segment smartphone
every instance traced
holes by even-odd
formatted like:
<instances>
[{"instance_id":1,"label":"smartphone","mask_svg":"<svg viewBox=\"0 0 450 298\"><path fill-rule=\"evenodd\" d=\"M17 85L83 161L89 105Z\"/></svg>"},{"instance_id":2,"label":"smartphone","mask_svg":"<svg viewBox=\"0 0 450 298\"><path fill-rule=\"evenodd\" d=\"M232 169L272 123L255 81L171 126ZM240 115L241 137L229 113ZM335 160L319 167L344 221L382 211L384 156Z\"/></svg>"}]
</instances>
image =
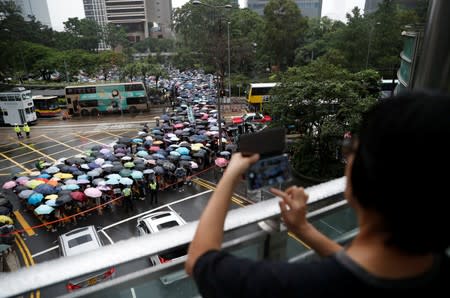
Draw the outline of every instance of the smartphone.
<instances>
[{"instance_id":1,"label":"smartphone","mask_svg":"<svg viewBox=\"0 0 450 298\"><path fill-rule=\"evenodd\" d=\"M261 158L278 155L282 154L285 148L285 128L268 128L256 133L249 134L245 134L240 136L238 146L238 150L245 155L249 155L255 153L259 153L261 156Z\"/></svg>"},{"instance_id":2,"label":"smartphone","mask_svg":"<svg viewBox=\"0 0 450 298\"><path fill-rule=\"evenodd\" d=\"M250 191L254 191L263 188L275 186L286 182L291 180L292 178L287 154L284 154L266 158L264 158L259 160L248 169L246 173L247 189Z\"/></svg>"}]
</instances>

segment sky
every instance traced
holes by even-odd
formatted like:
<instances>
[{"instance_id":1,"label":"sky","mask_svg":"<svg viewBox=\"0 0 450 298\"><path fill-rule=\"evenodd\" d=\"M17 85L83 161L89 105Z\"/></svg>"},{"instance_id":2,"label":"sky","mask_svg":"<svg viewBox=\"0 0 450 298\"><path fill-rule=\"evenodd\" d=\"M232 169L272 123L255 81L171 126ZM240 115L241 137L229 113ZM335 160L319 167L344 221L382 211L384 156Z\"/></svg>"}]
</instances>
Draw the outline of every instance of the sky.
<instances>
[{"instance_id":1,"label":"sky","mask_svg":"<svg viewBox=\"0 0 450 298\"><path fill-rule=\"evenodd\" d=\"M84 12L83 3L82 0L47 0L51 20L53 29L59 31L63 31L64 27L62 23L71 17L85 18ZM344 21L346 13L351 11L353 7L357 6L363 9L364 7L365 0L323 0L322 16L327 16L333 19ZM181 6L189 0L172 0L173 8ZM245 6L247 2L246 0L238 0L241 7Z\"/></svg>"}]
</instances>

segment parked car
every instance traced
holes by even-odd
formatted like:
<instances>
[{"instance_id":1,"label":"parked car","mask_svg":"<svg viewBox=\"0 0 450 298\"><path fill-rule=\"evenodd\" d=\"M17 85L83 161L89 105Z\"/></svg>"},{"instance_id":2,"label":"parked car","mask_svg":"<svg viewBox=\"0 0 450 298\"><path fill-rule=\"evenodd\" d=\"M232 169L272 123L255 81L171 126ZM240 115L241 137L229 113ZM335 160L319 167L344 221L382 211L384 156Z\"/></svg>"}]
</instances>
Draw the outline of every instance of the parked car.
<instances>
[{"instance_id":1,"label":"parked car","mask_svg":"<svg viewBox=\"0 0 450 298\"><path fill-rule=\"evenodd\" d=\"M104 244L97 232L95 227L91 225L85 227L77 228L59 236L58 241L60 253L63 256L70 256L85 253L104 246ZM112 267L106 270L102 270L85 275L69 281L66 286L66 289L71 292L77 289L88 287L113 278L116 269Z\"/></svg>"},{"instance_id":2,"label":"parked car","mask_svg":"<svg viewBox=\"0 0 450 298\"><path fill-rule=\"evenodd\" d=\"M138 219L137 224L137 229L139 236L160 232L164 230L187 224L179 214L173 211L161 211L159 212L152 213ZM163 253L150 256L150 263L154 266L175 260L186 255L187 253L188 246L187 244L180 247L177 247ZM183 269L161 277L160 279L163 284L167 285L172 283L187 276Z\"/></svg>"},{"instance_id":3,"label":"parked car","mask_svg":"<svg viewBox=\"0 0 450 298\"><path fill-rule=\"evenodd\" d=\"M232 118L232 123L235 124L240 124L253 122L254 123L264 123L269 122L273 119L268 115L264 115L260 113L248 113L241 116Z\"/></svg>"}]
</instances>

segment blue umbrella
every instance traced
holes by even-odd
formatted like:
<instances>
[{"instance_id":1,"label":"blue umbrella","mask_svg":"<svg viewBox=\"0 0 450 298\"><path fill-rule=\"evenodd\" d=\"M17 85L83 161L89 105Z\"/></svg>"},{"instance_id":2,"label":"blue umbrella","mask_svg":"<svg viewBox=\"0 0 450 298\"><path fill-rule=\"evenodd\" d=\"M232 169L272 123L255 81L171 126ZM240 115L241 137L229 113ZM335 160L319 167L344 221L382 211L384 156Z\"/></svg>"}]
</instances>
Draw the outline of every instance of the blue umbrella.
<instances>
[{"instance_id":1,"label":"blue umbrella","mask_svg":"<svg viewBox=\"0 0 450 298\"><path fill-rule=\"evenodd\" d=\"M120 184L125 185L131 185L133 184L133 180L129 178L121 178L119 182Z\"/></svg>"},{"instance_id":2,"label":"blue umbrella","mask_svg":"<svg viewBox=\"0 0 450 298\"><path fill-rule=\"evenodd\" d=\"M47 205L53 207L57 207L61 205L62 205L62 204L61 200L60 202L56 202L58 201L51 199L53 200L48 200L44 203Z\"/></svg>"},{"instance_id":3,"label":"blue umbrella","mask_svg":"<svg viewBox=\"0 0 450 298\"><path fill-rule=\"evenodd\" d=\"M131 176L134 179L139 179L143 178L143 173L140 171L132 171Z\"/></svg>"},{"instance_id":4,"label":"blue umbrella","mask_svg":"<svg viewBox=\"0 0 450 298\"><path fill-rule=\"evenodd\" d=\"M182 154L177 151L172 151L171 150L170 155L173 156L174 156L178 157Z\"/></svg>"},{"instance_id":5,"label":"blue umbrella","mask_svg":"<svg viewBox=\"0 0 450 298\"><path fill-rule=\"evenodd\" d=\"M34 210L35 214L40 215L45 214L49 214L54 211L54 208L48 205L40 205Z\"/></svg>"},{"instance_id":6,"label":"blue umbrella","mask_svg":"<svg viewBox=\"0 0 450 298\"><path fill-rule=\"evenodd\" d=\"M88 167L91 169L93 169L101 167L100 165L94 162L90 162L89 164L88 162Z\"/></svg>"},{"instance_id":7,"label":"blue umbrella","mask_svg":"<svg viewBox=\"0 0 450 298\"><path fill-rule=\"evenodd\" d=\"M110 179L105 182L107 185L115 185L119 184L119 180L115 179Z\"/></svg>"},{"instance_id":8,"label":"blue umbrella","mask_svg":"<svg viewBox=\"0 0 450 298\"><path fill-rule=\"evenodd\" d=\"M189 151L190 152L188 148L184 147L181 147L175 150L182 155L189 155Z\"/></svg>"},{"instance_id":9,"label":"blue umbrella","mask_svg":"<svg viewBox=\"0 0 450 298\"><path fill-rule=\"evenodd\" d=\"M35 192L32 190L25 190L21 191L18 195L18 197L23 199L27 199Z\"/></svg>"},{"instance_id":10,"label":"blue umbrella","mask_svg":"<svg viewBox=\"0 0 450 298\"><path fill-rule=\"evenodd\" d=\"M33 205L37 205L41 202L44 197L44 195L40 193L33 193L28 199L28 204Z\"/></svg>"},{"instance_id":11,"label":"blue umbrella","mask_svg":"<svg viewBox=\"0 0 450 298\"><path fill-rule=\"evenodd\" d=\"M152 154L152 157L155 159L165 159L165 156L161 154L157 153L158 154Z\"/></svg>"},{"instance_id":12,"label":"blue umbrella","mask_svg":"<svg viewBox=\"0 0 450 298\"><path fill-rule=\"evenodd\" d=\"M138 151L136 154L137 156L144 157L149 155L148 152L144 151Z\"/></svg>"},{"instance_id":13,"label":"blue umbrella","mask_svg":"<svg viewBox=\"0 0 450 298\"><path fill-rule=\"evenodd\" d=\"M89 179L89 176L85 174L81 175L80 174L77 178L78 180L85 179L85 180Z\"/></svg>"},{"instance_id":14,"label":"blue umbrella","mask_svg":"<svg viewBox=\"0 0 450 298\"><path fill-rule=\"evenodd\" d=\"M64 190L78 190L79 188L80 187L76 184L67 184L69 185L65 185L61 186L61 189Z\"/></svg>"},{"instance_id":15,"label":"blue umbrella","mask_svg":"<svg viewBox=\"0 0 450 298\"><path fill-rule=\"evenodd\" d=\"M39 184L34 190L35 192L40 193L44 195L47 195L56 193L55 189L50 185L48 184Z\"/></svg>"},{"instance_id":16,"label":"blue umbrella","mask_svg":"<svg viewBox=\"0 0 450 298\"><path fill-rule=\"evenodd\" d=\"M143 142L144 141L140 138L136 138L132 139L132 142L136 144L142 144Z\"/></svg>"},{"instance_id":17,"label":"blue umbrella","mask_svg":"<svg viewBox=\"0 0 450 298\"><path fill-rule=\"evenodd\" d=\"M42 173L37 177L39 178L43 178L47 179L51 177L48 173Z\"/></svg>"},{"instance_id":18,"label":"blue umbrella","mask_svg":"<svg viewBox=\"0 0 450 298\"><path fill-rule=\"evenodd\" d=\"M182 160L192 160L192 157L188 155L183 155L179 158Z\"/></svg>"},{"instance_id":19,"label":"blue umbrella","mask_svg":"<svg viewBox=\"0 0 450 298\"><path fill-rule=\"evenodd\" d=\"M113 179L118 180L122 178L123 177L118 174L110 174L106 176L106 178L111 179Z\"/></svg>"},{"instance_id":20,"label":"blue umbrella","mask_svg":"<svg viewBox=\"0 0 450 298\"><path fill-rule=\"evenodd\" d=\"M50 167L45 170L46 173L53 174L58 172L61 170L57 167L53 166Z\"/></svg>"}]
</instances>

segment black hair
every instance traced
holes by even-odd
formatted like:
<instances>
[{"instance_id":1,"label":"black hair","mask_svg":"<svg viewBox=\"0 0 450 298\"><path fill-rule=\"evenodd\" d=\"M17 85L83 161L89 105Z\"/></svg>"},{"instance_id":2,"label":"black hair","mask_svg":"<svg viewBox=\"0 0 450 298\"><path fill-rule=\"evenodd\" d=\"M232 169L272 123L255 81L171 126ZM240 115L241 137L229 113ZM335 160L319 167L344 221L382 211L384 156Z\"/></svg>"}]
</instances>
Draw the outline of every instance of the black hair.
<instances>
[{"instance_id":1,"label":"black hair","mask_svg":"<svg viewBox=\"0 0 450 298\"><path fill-rule=\"evenodd\" d=\"M444 251L450 244L449 220L450 216L447 206L449 196L448 192L450 164L450 97L422 92L404 94L379 102L364 116L358 136L358 143L353 164L351 178L354 196L363 208L375 210L383 219L383 230L388 236L385 244L394 246L410 254L422 254Z\"/></svg>"}]
</instances>

